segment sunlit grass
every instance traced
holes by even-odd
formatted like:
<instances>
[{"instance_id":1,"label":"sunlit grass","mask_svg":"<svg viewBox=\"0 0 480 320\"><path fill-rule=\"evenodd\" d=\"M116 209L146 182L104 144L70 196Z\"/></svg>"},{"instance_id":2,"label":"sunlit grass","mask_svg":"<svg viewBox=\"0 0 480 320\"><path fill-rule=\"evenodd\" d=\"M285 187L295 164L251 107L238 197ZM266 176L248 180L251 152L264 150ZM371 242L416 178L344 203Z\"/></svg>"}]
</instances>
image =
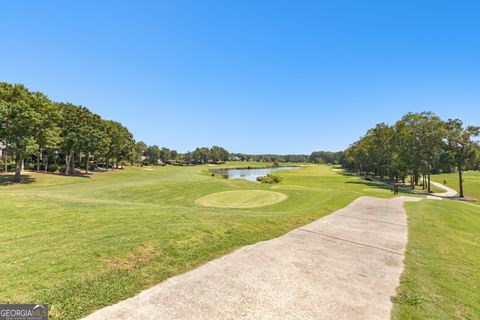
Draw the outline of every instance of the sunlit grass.
<instances>
[{"instance_id":1,"label":"sunlit grass","mask_svg":"<svg viewBox=\"0 0 480 320\"><path fill-rule=\"evenodd\" d=\"M389 190L336 171L327 165L311 166L296 170L277 172L282 178L282 183L274 185L254 183L241 180L227 180L207 174L209 166L136 168L92 175L88 178L70 177L30 173L31 184L0 185L0 214L2 225L0 232L0 301L14 303L49 303L53 319L69 319L81 317L99 308L126 298L169 277L186 271L239 247L278 236L343 207L359 196L366 195L381 197L391 197ZM255 208L213 208L196 205L195 200L209 194L232 190L274 190L289 196L286 200L272 205ZM266 166L260 163L232 163L227 166Z\"/></svg>"},{"instance_id":2,"label":"sunlit grass","mask_svg":"<svg viewBox=\"0 0 480 320\"><path fill-rule=\"evenodd\" d=\"M393 319L433 319L437 320L458 319L478 319L480 312L480 273L478 272L480 263L480 208L466 204L448 200L440 201L426 200L421 202L405 204L409 219L409 239L405 262L405 270L402 276L398 295L393 299L394 303Z\"/></svg>"}]
</instances>

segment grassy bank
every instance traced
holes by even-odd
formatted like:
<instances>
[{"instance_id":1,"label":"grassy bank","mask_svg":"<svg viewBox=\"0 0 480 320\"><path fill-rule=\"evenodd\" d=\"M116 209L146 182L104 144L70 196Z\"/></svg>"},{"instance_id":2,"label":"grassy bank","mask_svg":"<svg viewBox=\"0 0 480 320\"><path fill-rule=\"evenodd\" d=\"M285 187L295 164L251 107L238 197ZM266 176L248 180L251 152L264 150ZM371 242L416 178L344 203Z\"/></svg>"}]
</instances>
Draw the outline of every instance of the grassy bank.
<instances>
[{"instance_id":1,"label":"grassy bank","mask_svg":"<svg viewBox=\"0 0 480 320\"><path fill-rule=\"evenodd\" d=\"M418 203L405 203L409 220L409 239L405 262L405 267L397 297L393 298L394 304L393 319L478 319L480 312L480 273L478 272L480 264L480 208L462 203L451 201L424 200Z\"/></svg>"},{"instance_id":2,"label":"grassy bank","mask_svg":"<svg viewBox=\"0 0 480 320\"><path fill-rule=\"evenodd\" d=\"M0 185L0 212L2 224L0 231L0 303L50 303L52 319L71 319L78 318L100 308L131 296L138 292L167 278L184 272L239 247L278 236L327 214L346 205L359 196L366 195L381 197L392 196L389 190L333 170L330 166L312 165L301 169L274 173L282 177L282 183L275 185L253 183L241 180L228 180L204 174L210 166L137 168L93 175L89 178L48 175L31 173L28 177L29 184L13 185ZM275 204L253 208L218 208L199 205L194 201L206 195L235 190L268 190L285 194L288 198ZM240 163L231 163L236 167L244 165Z\"/></svg>"}]
</instances>

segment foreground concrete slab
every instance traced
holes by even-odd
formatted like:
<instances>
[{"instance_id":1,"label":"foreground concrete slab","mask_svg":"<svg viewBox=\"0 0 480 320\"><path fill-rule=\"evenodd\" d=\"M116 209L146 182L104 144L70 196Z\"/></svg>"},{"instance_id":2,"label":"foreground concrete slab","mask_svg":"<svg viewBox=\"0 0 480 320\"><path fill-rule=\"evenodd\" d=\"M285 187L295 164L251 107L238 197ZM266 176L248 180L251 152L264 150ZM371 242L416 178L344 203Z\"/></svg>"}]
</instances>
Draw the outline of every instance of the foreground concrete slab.
<instances>
[{"instance_id":1,"label":"foreground concrete slab","mask_svg":"<svg viewBox=\"0 0 480 320\"><path fill-rule=\"evenodd\" d=\"M422 198L406 197L383 199L362 196L346 207L303 227L296 229L281 237L245 247L208 263L185 274L172 278L120 303L101 309L86 318L90 320L109 319L330 319L389 319L392 306L391 299L395 294L403 268L404 251L407 241L407 218L403 206L403 201L420 201Z\"/></svg>"}]
</instances>

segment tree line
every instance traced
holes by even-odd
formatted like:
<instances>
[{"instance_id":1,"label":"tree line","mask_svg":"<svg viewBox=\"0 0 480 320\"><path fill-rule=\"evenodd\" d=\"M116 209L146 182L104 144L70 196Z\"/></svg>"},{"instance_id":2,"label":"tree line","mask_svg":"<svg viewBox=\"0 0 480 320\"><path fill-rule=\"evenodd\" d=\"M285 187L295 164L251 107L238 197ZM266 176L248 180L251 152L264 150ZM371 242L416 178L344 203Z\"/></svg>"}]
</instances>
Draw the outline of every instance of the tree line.
<instances>
[{"instance_id":1,"label":"tree line","mask_svg":"<svg viewBox=\"0 0 480 320\"><path fill-rule=\"evenodd\" d=\"M212 163L216 164L228 161L230 155L228 151L222 147L218 146L214 146L210 148L206 147L200 147L191 152L183 153L178 152L165 147L160 148L159 146L155 145L149 146L142 141L138 141L135 146L135 157L136 163L147 165L154 165L177 164L177 165L188 164L186 165Z\"/></svg>"},{"instance_id":2,"label":"tree line","mask_svg":"<svg viewBox=\"0 0 480 320\"><path fill-rule=\"evenodd\" d=\"M87 173L92 166L92 160L97 168L101 162L106 169L115 165L118 169L119 163L132 158L135 143L132 135L126 127L115 121L102 119L99 115L93 113L87 108L69 103L53 102L44 93L30 91L23 85L0 82L0 140L5 146L5 171L8 171L8 157L15 162L15 169L14 181L21 182L21 173L26 159L34 159L36 163L36 171L53 171L62 170L65 175L72 175L77 167L84 167ZM59 163L64 163L60 168Z\"/></svg>"},{"instance_id":3,"label":"tree line","mask_svg":"<svg viewBox=\"0 0 480 320\"><path fill-rule=\"evenodd\" d=\"M289 154L285 155L273 154L257 154L235 153L230 154L230 159L236 161L264 162L298 162L296 163L304 162L308 162L309 156L301 154Z\"/></svg>"},{"instance_id":4,"label":"tree line","mask_svg":"<svg viewBox=\"0 0 480 320\"><path fill-rule=\"evenodd\" d=\"M303 163L333 164L338 164L342 163L344 151L337 152L321 151L314 151L310 155L302 154L288 154L284 155L272 154L256 154L234 153L230 154L230 159L238 161L266 162L280 162Z\"/></svg>"},{"instance_id":5,"label":"tree line","mask_svg":"<svg viewBox=\"0 0 480 320\"><path fill-rule=\"evenodd\" d=\"M309 157L309 162L313 163L324 164L333 164L337 165L343 163L344 153L343 151L336 152L322 151L314 151Z\"/></svg>"},{"instance_id":6,"label":"tree line","mask_svg":"<svg viewBox=\"0 0 480 320\"><path fill-rule=\"evenodd\" d=\"M476 126L465 126L461 120L453 119L443 120L432 112L422 112L420 113L408 113L393 125L382 123L378 124L347 149L342 160L343 165L360 174L374 176L396 182L404 182L409 176L411 189L420 184L431 193L430 174L435 173L458 172L460 197L464 197L462 173L466 170L480 168L480 148L476 139L480 134L480 128Z\"/></svg>"}]
</instances>

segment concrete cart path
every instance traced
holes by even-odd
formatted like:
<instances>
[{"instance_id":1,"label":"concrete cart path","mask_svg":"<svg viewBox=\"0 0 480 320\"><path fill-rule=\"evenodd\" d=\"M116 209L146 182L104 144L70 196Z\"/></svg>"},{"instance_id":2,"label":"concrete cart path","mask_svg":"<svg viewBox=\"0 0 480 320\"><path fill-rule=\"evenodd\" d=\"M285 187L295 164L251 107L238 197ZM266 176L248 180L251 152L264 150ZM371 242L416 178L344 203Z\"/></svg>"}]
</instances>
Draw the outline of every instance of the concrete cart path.
<instances>
[{"instance_id":1,"label":"concrete cart path","mask_svg":"<svg viewBox=\"0 0 480 320\"><path fill-rule=\"evenodd\" d=\"M442 184L434 181L431 181L431 184L434 185L434 186L445 190L445 192L437 193L432 193L432 195L440 197L454 197L457 195L457 191Z\"/></svg>"},{"instance_id":2,"label":"concrete cart path","mask_svg":"<svg viewBox=\"0 0 480 320\"><path fill-rule=\"evenodd\" d=\"M387 199L360 197L346 207L303 227L296 229L281 237L244 247L232 253L207 263L185 274L171 278L131 298L97 311L86 318L90 320L99 319L310 319L380 319L389 320L392 306L391 299L395 294L403 268L404 251L407 241L407 218L403 206L403 201L420 201L422 198L402 197Z\"/></svg>"}]
</instances>

